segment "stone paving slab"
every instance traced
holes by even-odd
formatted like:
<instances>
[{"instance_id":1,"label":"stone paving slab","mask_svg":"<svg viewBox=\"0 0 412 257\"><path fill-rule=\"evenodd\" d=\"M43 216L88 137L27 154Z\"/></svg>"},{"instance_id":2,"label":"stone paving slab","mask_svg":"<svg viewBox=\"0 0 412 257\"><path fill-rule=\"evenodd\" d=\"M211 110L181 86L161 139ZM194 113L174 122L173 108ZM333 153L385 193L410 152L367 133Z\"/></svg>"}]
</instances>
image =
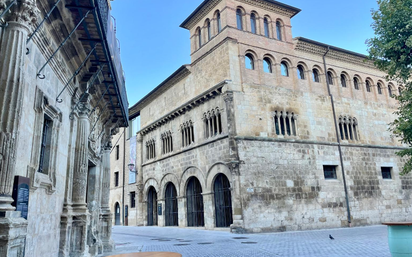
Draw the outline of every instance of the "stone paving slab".
<instances>
[{"instance_id":1,"label":"stone paving slab","mask_svg":"<svg viewBox=\"0 0 412 257\"><path fill-rule=\"evenodd\" d=\"M179 252L184 257L242 257L310 256L338 257L336 256L390 257L387 239L387 226L376 226L306 231L275 233L247 234L234 234L224 231L214 231L198 229L167 227L132 227L114 226L112 234L112 238L116 245L116 251L102 256L123 253L138 252L161 251ZM329 234L333 236L334 240L329 239Z\"/></svg>"}]
</instances>

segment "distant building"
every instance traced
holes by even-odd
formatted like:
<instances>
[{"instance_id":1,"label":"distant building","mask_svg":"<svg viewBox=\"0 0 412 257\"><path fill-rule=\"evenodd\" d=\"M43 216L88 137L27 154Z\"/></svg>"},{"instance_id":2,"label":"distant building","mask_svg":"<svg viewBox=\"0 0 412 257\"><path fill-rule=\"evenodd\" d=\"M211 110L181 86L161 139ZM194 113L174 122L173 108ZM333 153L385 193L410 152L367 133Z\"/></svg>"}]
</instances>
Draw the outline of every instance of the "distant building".
<instances>
[{"instance_id":1,"label":"distant building","mask_svg":"<svg viewBox=\"0 0 412 257\"><path fill-rule=\"evenodd\" d=\"M226 227L235 233L300 230L379 224L384 221L404 221L410 217L412 176L399 176L404 161L394 153L405 148L388 130L388 124L397 117L393 114L399 103L391 96L402 93L402 86L384 79L385 74L375 68L366 56L304 38L293 38L290 19L299 13L299 9L273 0L205 0L180 26L190 31L192 63L180 68L130 109L130 118L140 117L141 128L137 135L137 187L138 225L147 225L216 228Z\"/></svg>"},{"instance_id":2,"label":"distant building","mask_svg":"<svg viewBox=\"0 0 412 257\"><path fill-rule=\"evenodd\" d=\"M118 45L110 12L110 6L107 0L86 1L0 0L0 190L0 256L18 257L29 256L53 257L92 256L112 250L114 246L111 240L111 226L112 214L109 206L111 137L120 129L128 126L128 105Z\"/></svg>"}]
</instances>

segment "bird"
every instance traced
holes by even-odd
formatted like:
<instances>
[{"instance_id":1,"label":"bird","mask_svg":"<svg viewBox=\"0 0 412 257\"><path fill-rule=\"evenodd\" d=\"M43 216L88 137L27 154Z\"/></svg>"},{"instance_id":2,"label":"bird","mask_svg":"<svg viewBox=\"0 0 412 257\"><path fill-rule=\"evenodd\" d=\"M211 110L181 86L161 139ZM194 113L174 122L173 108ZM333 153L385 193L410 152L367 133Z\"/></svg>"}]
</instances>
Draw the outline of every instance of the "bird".
<instances>
[{"instance_id":1,"label":"bird","mask_svg":"<svg viewBox=\"0 0 412 257\"><path fill-rule=\"evenodd\" d=\"M332 240L334 240L334 237L333 236L329 234L329 238Z\"/></svg>"}]
</instances>

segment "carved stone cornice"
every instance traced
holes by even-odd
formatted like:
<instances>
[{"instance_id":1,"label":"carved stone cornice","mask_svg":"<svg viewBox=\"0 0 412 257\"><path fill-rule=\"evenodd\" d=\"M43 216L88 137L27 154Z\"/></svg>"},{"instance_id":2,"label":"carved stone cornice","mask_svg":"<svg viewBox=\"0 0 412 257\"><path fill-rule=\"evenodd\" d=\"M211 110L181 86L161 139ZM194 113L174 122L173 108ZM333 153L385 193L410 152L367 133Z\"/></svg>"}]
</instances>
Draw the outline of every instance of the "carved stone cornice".
<instances>
[{"instance_id":1,"label":"carved stone cornice","mask_svg":"<svg viewBox=\"0 0 412 257\"><path fill-rule=\"evenodd\" d=\"M179 116L184 114L194 108L216 97L217 96L222 94L222 89L224 85L229 82L226 80L221 82L215 86L199 96L193 99L174 110L165 115L159 119L140 130L140 132L143 136L148 133L154 130Z\"/></svg>"},{"instance_id":2,"label":"carved stone cornice","mask_svg":"<svg viewBox=\"0 0 412 257\"><path fill-rule=\"evenodd\" d=\"M180 26L181 27L185 28L190 30L191 29L201 20L213 10L221 0L210 0L212 1L208 1L204 6L200 6L200 8L199 10L195 10L193 14L188 17Z\"/></svg>"},{"instance_id":3,"label":"carved stone cornice","mask_svg":"<svg viewBox=\"0 0 412 257\"><path fill-rule=\"evenodd\" d=\"M40 12L37 7L35 0L20 0L10 8L10 10L3 16L4 22L15 22L19 23L23 25L28 29L30 25L36 22ZM10 5L11 1L4 0L0 0L0 13L4 11L7 6Z\"/></svg>"},{"instance_id":4,"label":"carved stone cornice","mask_svg":"<svg viewBox=\"0 0 412 257\"><path fill-rule=\"evenodd\" d=\"M300 12L300 10L296 8L292 8L290 5L288 9L286 6L284 6L280 5L273 2L271 3L267 1L263 0L237 0L237 1L263 9L267 11L276 13L291 18L295 15Z\"/></svg>"}]
</instances>

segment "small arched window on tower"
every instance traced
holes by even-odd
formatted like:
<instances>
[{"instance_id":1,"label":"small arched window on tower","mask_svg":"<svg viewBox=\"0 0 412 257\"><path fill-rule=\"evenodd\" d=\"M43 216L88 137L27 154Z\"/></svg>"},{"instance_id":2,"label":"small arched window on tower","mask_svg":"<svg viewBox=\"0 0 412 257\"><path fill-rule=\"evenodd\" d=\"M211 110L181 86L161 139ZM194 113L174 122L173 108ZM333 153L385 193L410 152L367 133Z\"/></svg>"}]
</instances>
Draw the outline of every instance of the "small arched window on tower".
<instances>
[{"instance_id":1,"label":"small arched window on tower","mask_svg":"<svg viewBox=\"0 0 412 257\"><path fill-rule=\"evenodd\" d=\"M348 116L340 116L338 121L339 127L340 136L341 140L355 140L355 141L359 140L357 132L357 126L358 124L356 118Z\"/></svg>"},{"instance_id":2,"label":"small arched window on tower","mask_svg":"<svg viewBox=\"0 0 412 257\"><path fill-rule=\"evenodd\" d=\"M274 120L275 129L275 133L278 135L289 136L296 136L297 134L297 127L296 129L297 123L296 125L297 116L292 112L279 111L275 111Z\"/></svg>"},{"instance_id":3,"label":"small arched window on tower","mask_svg":"<svg viewBox=\"0 0 412 257\"><path fill-rule=\"evenodd\" d=\"M377 84L377 88L378 94L382 94L382 87L381 83L378 82Z\"/></svg>"},{"instance_id":4,"label":"small arched window on tower","mask_svg":"<svg viewBox=\"0 0 412 257\"><path fill-rule=\"evenodd\" d=\"M253 54L247 53L245 56L245 66L247 69L254 70L254 59L252 55Z\"/></svg>"},{"instance_id":5,"label":"small arched window on tower","mask_svg":"<svg viewBox=\"0 0 412 257\"><path fill-rule=\"evenodd\" d=\"M211 39L211 33L212 35L211 30L211 24L209 20L207 23L207 34L208 32L207 38L208 36L208 41L212 40Z\"/></svg>"},{"instance_id":6,"label":"small arched window on tower","mask_svg":"<svg viewBox=\"0 0 412 257\"><path fill-rule=\"evenodd\" d=\"M346 76L343 74L341 74L341 86L343 87L347 87L346 80Z\"/></svg>"},{"instance_id":7,"label":"small arched window on tower","mask_svg":"<svg viewBox=\"0 0 412 257\"><path fill-rule=\"evenodd\" d=\"M242 15L242 11L241 9L237 9L236 11L237 25L237 29L242 30L243 30Z\"/></svg>"},{"instance_id":8,"label":"small arched window on tower","mask_svg":"<svg viewBox=\"0 0 412 257\"><path fill-rule=\"evenodd\" d=\"M398 87L398 93L400 97L402 94L402 87Z\"/></svg>"},{"instance_id":9,"label":"small arched window on tower","mask_svg":"<svg viewBox=\"0 0 412 257\"><path fill-rule=\"evenodd\" d=\"M320 82L319 77L319 71L317 69L313 69L312 73L313 77L313 81L316 82Z\"/></svg>"},{"instance_id":10,"label":"small arched window on tower","mask_svg":"<svg viewBox=\"0 0 412 257\"><path fill-rule=\"evenodd\" d=\"M282 41L282 26L280 21L277 21L276 23L276 27L277 39L281 41Z\"/></svg>"},{"instance_id":11,"label":"small arched window on tower","mask_svg":"<svg viewBox=\"0 0 412 257\"><path fill-rule=\"evenodd\" d=\"M393 94L393 89L391 85L388 85L388 89L389 95L391 97L395 96Z\"/></svg>"},{"instance_id":12,"label":"small arched window on tower","mask_svg":"<svg viewBox=\"0 0 412 257\"><path fill-rule=\"evenodd\" d=\"M359 81L357 77L354 77L353 82L354 80L354 86L355 90L359 90Z\"/></svg>"},{"instance_id":13,"label":"small arched window on tower","mask_svg":"<svg viewBox=\"0 0 412 257\"><path fill-rule=\"evenodd\" d=\"M200 26L197 30L198 38L198 47L201 48L202 44L202 36Z\"/></svg>"},{"instance_id":14,"label":"small arched window on tower","mask_svg":"<svg viewBox=\"0 0 412 257\"><path fill-rule=\"evenodd\" d=\"M289 76L289 72L287 63L284 61L282 61L281 64L281 75L284 76L288 77Z\"/></svg>"},{"instance_id":15,"label":"small arched window on tower","mask_svg":"<svg viewBox=\"0 0 412 257\"><path fill-rule=\"evenodd\" d=\"M303 80L305 79L305 75L304 68L302 65L298 65L297 68L297 74L299 79Z\"/></svg>"},{"instance_id":16,"label":"small arched window on tower","mask_svg":"<svg viewBox=\"0 0 412 257\"><path fill-rule=\"evenodd\" d=\"M328 71L327 74L328 83L329 85L333 85L333 75L331 71Z\"/></svg>"},{"instance_id":17,"label":"small arched window on tower","mask_svg":"<svg viewBox=\"0 0 412 257\"><path fill-rule=\"evenodd\" d=\"M255 34L256 34L256 15L255 13L251 13L250 18L251 28L251 32Z\"/></svg>"},{"instance_id":18,"label":"small arched window on tower","mask_svg":"<svg viewBox=\"0 0 412 257\"><path fill-rule=\"evenodd\" d=\"M217 24L217 29L218 33L220 33L222 29L221 24L221 19L220 12L217 12L216 16Z\"/></svg>"},{"instance_id":19,"label":"small arched window on tower","mask_svg":"<svg viewBox=\"0 0 412 257\"><path fill-rule=\"evenodd\" d=\"M266 56L263 60L264 72L268 73L272 73L272 67L271 60L267 57Z\"/></svg>"},{"instance_id":20,"label":"small arched window on tower","mask_svg":"<svg viewBox=\"0 0 412 257\"><path fill-rule=\"evenodd\" d=\"M368 79L365 84L366 84L366 90L367 92L371 92L371 85Z\"/></svg>"},{"instance_id":21,"label":"small arched window on tower","mask_svg":"<svg viewBox=\"0 0 412 257\"><path fill-rule=\"evenodd\" d=\"M264 31L265 37L269 37L269 22L268 18L265 17L264 20Z\"/></svg>"}]
</instances>

